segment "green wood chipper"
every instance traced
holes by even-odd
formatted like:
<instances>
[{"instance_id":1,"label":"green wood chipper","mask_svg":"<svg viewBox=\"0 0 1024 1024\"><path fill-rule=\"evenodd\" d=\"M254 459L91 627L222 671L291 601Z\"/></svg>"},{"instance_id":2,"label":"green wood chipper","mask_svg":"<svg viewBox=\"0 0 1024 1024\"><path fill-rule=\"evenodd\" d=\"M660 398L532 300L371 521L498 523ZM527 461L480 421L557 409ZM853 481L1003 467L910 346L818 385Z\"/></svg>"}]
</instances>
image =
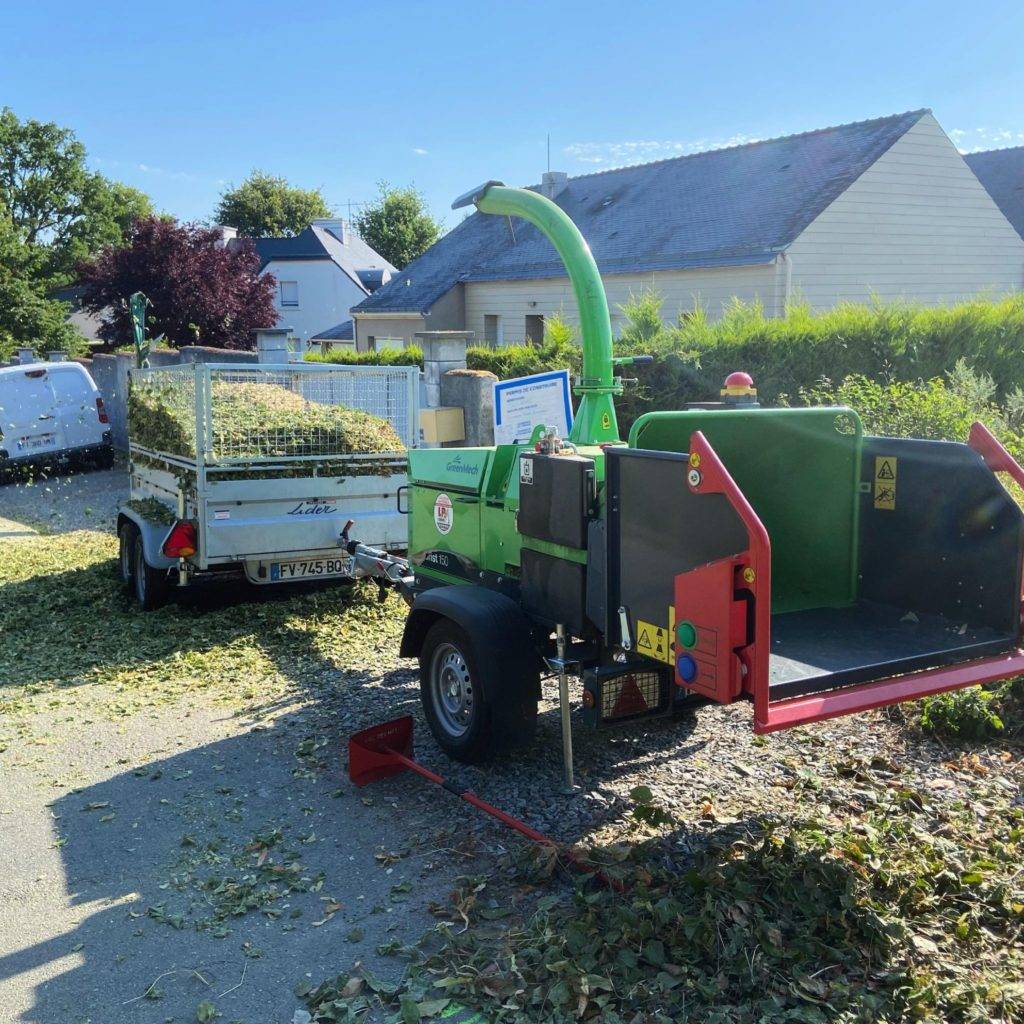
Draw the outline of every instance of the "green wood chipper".
<instances>
[{"instance_id":1,"label":"green wood chipper","mask_svg":"<svg viewBox=\"0 0 1024 1024\"><path fill-rule=\"evenodd\" d=\"M410 606L400 654L419 658L423 709L437 742L458 761L482 761L532 736L543 671L559 676L564 753L571 782L570 676L581 680L584 717L596 727L666 714L694 695L719 703L752 700L754 730L768 732L1024 673L1021 630L1024 517L996 475L1002 472L1024 485L1024 472L980 423L963 443L865 436L857 412L848 408L761 408L750 378L739 372L727 378L720 401L640 416L622 441L613 400L623 387L614 367L648 358L614 358L606 297L595 261L575 225L556 204L536 193L490 182L457 201L486 213L524 218L550 239L566 266L579 307L583 359L575 421L564 441L542 426L520 443L474 448L421 449L409 452L409 543L407 572L385 556L380 570L399 583Z\"/></svg>"}]
</instances>

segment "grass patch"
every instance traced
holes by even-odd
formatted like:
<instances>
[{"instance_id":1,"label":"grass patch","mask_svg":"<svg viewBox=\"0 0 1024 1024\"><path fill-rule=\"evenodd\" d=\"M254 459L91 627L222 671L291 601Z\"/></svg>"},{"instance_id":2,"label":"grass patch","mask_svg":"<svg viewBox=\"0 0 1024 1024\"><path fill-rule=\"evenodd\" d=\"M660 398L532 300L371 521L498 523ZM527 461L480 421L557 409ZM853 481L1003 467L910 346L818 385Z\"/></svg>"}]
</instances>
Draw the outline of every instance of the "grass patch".
<instances>
[{"instance_id":1,"label":"grass patch","mask_svg":"<svg viewBox=\"0 0 1024 1024\"><path fill-rule=\"evenodd\" d=\"M33 713L71 703L84 707L92 702L98 715L118 717L190 694L203 693L212 699L240 706L273 701L287 692L337 687L343 670L375 670L394 659L403 618L398 599L377 605L375 588L257 591L248 589L240 603L237 592L198 594L153 613L136 611L117 575L115 537L83 530L57 536L27 538L6 545L0 564L0 635L4 636L5 656L0 662L0 749Z\"/></svg>"},{"instance_id":2,"label":"grass patch","mask_svg":"<svg viewBox=\"0 0 1024 1024\"><path fill-rule=\"evenodd\" d=\"M342 1021L375 1001L400 1011L403 1021L443 1013L453 1002L480 1011L490 1021L564 1022L581 1019L608 1023L694 1021L723 1024L799 1021L813 1024L921 1020L968 1022L1024 1020L1022 929L1024 925L1024 811L1006 808L934 810L917 794L890 791L877 809L838 828L824 821L755 825L740 835L723 830L698 855L684 855L670 837L593 854L631 882L625 895L598 887L542 896L525 916L509 925L496 919L481 880L471 880L453 895L453 905L470 919L469 928L441 926L441 947L411 968L401 985L391 990L360 973L340 975L304 993L314 1021Z\"/></svg>"}]
</instances>

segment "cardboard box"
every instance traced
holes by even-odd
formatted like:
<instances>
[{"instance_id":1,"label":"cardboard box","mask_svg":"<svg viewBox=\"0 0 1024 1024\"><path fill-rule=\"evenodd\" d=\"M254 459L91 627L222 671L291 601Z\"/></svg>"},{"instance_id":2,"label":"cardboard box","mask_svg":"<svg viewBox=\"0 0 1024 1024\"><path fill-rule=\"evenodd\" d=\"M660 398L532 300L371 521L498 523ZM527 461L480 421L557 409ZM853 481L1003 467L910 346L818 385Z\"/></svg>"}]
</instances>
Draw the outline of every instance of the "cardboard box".
<instances>
[{"instance_id":1,"label":"cardboard box","mask_svg":"<svg viewBox=\"0 0 1024 1024\"><path fill-rule=\"evenodd\" d=\"M423 433L423 438L426 443L439 444L465 440L464 410L460 407L441 407L421 411L420 423Z\"/></svg>"}]
</instances>

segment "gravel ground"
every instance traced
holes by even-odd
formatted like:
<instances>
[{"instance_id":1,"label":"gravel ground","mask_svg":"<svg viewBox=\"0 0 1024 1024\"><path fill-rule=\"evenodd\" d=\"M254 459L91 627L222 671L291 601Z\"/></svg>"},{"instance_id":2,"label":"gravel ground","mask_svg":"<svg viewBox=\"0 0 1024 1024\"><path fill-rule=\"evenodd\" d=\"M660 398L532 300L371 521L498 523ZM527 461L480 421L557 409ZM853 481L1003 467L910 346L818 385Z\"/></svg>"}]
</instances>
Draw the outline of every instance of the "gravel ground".
<instances>
[{"instance_id":1,"label":"gravel ground","mask_svg":"<svg viewBox=\"0 0 1024 1024\"><path fill-rule=\"evenodd\" d=\"M291 989L307 975L315 982L359 961L391 978L402 965L378 957L378 946L411 941L431 924L430 904L444 902L457 874L492 872L513 843L512 835L421 780L397 777L357 791L344 778L344 740L352 731L401 714L415 715L417 754L426 765L563 841L605 843L637 834L629 791L645 784L672 813L683 846L766 813L795 817L823 807L863 806L863 773L924 792L934 801L970 801L981 786L1020 801L1021 761L994 750L967 754L909 732L898 714L877 712L762 738L752 735L750 706L697 706L680 716L602 734L575 727L578 794L561 793L561 758L555 685L546 682L536 741L519 755L481 768L452 764L437 751L418 712L418 673L391 653L379 654L372 671L341 669L313 648L307 668L284 698L232 709L192 694L118 718L54 699L36 707L32 727L1 757L0 858L14 868L0 876L0 905L16 909L0 917L0 1002L7 1019L45 1024L192 1021L200 1001L210 1000L227 1021L290 1022L299 1005ZM106 525L123 477L96 473L16 493L36 524ZM307 891L284 893L265 907L238 914L240 894L218 892L225 877L257 873L264 853L268 864L282 866L297 855ZM8 488L0 491L0 511L13 517Z\"/></svg>"},{"instance_id":2,"label":"gravel ground","mask_svg":"<svg viewBox=\"0 0 1024 1024\"><path fill-rule=\"evenodd\" d=\"M112 529L116 518L116 503L128 494L128 478L126 470L119 466L109 470L68 470L0 485L0 542L11 535L9 531L20 525L21 529L29 527L44 533L67 532L82 529L103 530ZM3 519L8 520L6 532Z\"/></svg>"}]
</instances>

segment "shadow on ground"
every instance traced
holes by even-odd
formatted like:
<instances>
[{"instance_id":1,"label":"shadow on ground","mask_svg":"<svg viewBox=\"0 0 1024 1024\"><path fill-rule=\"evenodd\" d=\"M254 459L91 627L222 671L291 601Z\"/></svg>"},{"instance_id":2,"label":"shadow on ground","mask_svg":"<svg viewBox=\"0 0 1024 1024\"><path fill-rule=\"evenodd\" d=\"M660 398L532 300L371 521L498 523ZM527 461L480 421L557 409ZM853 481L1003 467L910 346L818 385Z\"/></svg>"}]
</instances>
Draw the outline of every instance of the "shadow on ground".
<instances>
[{"instance_id":1,"label":"shadow on ground","mask_svg":"<svg viewBox=\"0 0 1024 1024\"><path fill-rule=\"evenodd\" d=\"M440 899L462 860L430 855L429 808L415 805L399 816L375 799L368 806L342 776L343 760L337 737L328 746L304 713L280 716L274 724L150 763L58 799L52 806L72 913L81 923L0 959L0 982L20 977L34 988L34 1006L22 1020L44 1023L194 1020L198 1003L210 999L229 1021L290 1021L296 1005L291 989L309 971L315 977L355 958L376 967L378 944L413 941L431 922L425 908L430 899ZM374 858L379 845L417 851L389 866Z\"/></svg>"}]
</instances>

